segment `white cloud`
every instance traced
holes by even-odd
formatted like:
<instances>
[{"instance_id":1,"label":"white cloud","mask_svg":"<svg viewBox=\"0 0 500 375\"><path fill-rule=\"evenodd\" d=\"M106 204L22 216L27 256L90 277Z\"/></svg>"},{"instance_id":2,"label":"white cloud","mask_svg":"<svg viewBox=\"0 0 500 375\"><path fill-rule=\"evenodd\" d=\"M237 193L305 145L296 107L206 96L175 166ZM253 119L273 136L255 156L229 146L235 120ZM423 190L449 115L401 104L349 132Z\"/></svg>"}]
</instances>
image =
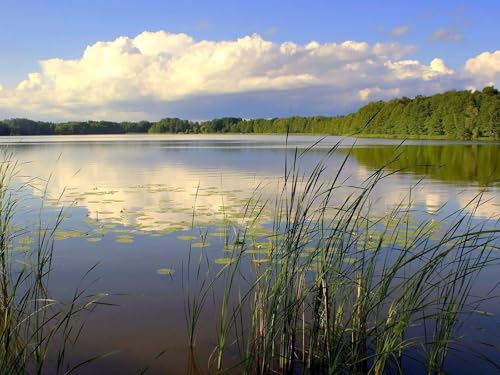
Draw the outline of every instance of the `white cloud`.
<instances>
[{"instance_id":1,"label":"white cloud","mask_svg":"<svg viewBox=\"0 0 500 375\"><path fill-rule=\"evenodd\" d=\"M496 51L494 52L484 52L466 61L464 69L465 73L479 81L480 81L479 85L485 82L488 84L493 85L500 83L500 51Z\"/></svg>"},{"instance_id":2,"label":"white cloud","mask_svg":"<svg viewBox=\"0 0 500 375\"><path fill-rule=\"evenodd\" d=\"M403 36L409 33L410 29L409 26L405 25L400 25L402 26L398 26L392 29L390 33L392 36L399 37Z\"/></svg>"},{"instance_id":3,"label":"white cloud","mask_svg":"<svg viewBox=\"0 0 500 375\"><path fill-rule=\"evenodd\" d=\"M439 58L435 58L431 61L430 66L431 70L439 74L453 74L453 70L449 69L445 64L443 60Z\"/></svg>"},{"instance_id":4,"label":"white cloud","mask_svg":"<svg viewBox=\"0 0 500 375\"><path fill-rule=\"evenodd\" d=\"M376 99L382 97L396 97L401 95L399 88L395 88L383 89L377 86L376 86L372 88L366 88L359 90L358 94L359 98L363 101L368 101Z\"/></svg>"},{"instance_id":5,"label":"white cloud","mask_svg":"<svg viewBox=\"0 0 500 375\"><path fill-rule=\"evenodd\" d=\"M451 74L454 72L446 66L443 60L439 58L434 58L428 66L420 63L418 60L412 60L388 61L385 65L391 70L392 70L396 77L401 80L410 79L418 79L426 81Z\"/></svg>"},{"instance_id":6,"label":"white cloud","mask_svg":"<svg viewBox=\"0 0 500 375\"><path fill-rule=\"evenodd\" d=\"M0 118L9 115L54 119L153 119L165 116L177 116L191 118L207 118L225 115L234 115L246 117L336 113L353 109L364 101L389 98L398 95L430 94L452 88L458 88L498 81L498 62L500 51L483 53L467 61L464 69L457 71L450 70L442 59L436 57L429 64L403 58L414 48L396 43L370 43L355 41L345 41L341 43L320 43L316 41L300 44L290 41L279 44L267 40L256 34L233 40L212 41L208 40L194 40L190 35L159 32L142 32L134 38L120 37L112 41L98 42L87 47L79 59L48 59L40 62L40 71L31 73L14 88L2 90L0 94Z\"/></svg>"}]
</instances>

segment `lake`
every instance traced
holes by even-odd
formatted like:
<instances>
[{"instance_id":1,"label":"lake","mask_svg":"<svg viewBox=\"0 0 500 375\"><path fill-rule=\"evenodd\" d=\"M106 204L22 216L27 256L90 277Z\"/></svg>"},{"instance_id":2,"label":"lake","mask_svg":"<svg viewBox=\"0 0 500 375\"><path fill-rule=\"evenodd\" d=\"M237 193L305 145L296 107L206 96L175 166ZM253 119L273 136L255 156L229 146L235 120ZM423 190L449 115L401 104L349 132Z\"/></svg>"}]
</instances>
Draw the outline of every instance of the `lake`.
<instances>
[{"instance_id":1,"label":"lake","mask_svg":"<svg viewBox=\"0 0 500 375\"><path fill-rule=\"evenodd\" d=\"M183 283L189 254L204 254L215 270L223 267L227 258L225 238L229 223L243 221L247 215L243 212L250 199L270 202L260 213L259 232L256 236L264 237L273 219L273 203L283 187L285 172L292 170L296 156L300 156L297 166L298 176L312 171L319 161L324 161L323 179L335 176L343 164L338 180L343 186L334 192L333 202L343 202L356 187L366 184L374 173L385 165L385 175L374 188L370 196L370 214L379 218L403 202L412 213L414 231L418 230L419 219L430 218L436 222L445 222L454 211L487 228L499 230L500 205L500 144L432 141L411 141L302 136L177 135L125 135L108 136L0 137L2 148L11 150L19 162L18 181L29 182L16 217L18 224L34 230L42 223L50 223L63 207L64 220L55 235L54 271L51 277L51 292L60 299L69 298L78 286L86 288L86 294L101 293L106 303L83 317L86 323L81 336L69 354L73 363L101 354L111 354L82 368L80 372L136 374L147 368L150 373L182 374L195 371L187 340L185 313L186 289ZM500 302L493 298L480 306L481 313L471 315L463 331L469 343L492 342L484 350L491 356L498 352L500 325ZM215 343L213 314L219 307L210 298L199 327L196 357L197 366L204 369ZM499 265L492 265L475 282L477 292L489 292L498 281ZM452 352L448 367L453 373L468 373L478 361ZM46 207L39 216L41 197ZM481 364L487 373L495 369ZM301 181L296 189L306 189ZM20 249L30 241L17 244ZM329 155L329 150L336 145L337 149Z\"/></svg>"}]
</instances>

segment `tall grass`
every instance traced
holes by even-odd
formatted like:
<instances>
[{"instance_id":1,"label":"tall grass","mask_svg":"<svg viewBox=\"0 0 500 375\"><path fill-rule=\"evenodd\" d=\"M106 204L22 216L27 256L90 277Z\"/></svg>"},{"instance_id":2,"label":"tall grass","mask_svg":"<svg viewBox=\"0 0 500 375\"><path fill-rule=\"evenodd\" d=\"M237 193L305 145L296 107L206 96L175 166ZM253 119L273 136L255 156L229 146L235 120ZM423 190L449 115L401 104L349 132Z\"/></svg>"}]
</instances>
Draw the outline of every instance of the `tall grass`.
<instances>
[{"instance_id":1,"label":"tall grass","mask_svg":"<svg viewBox=\"0 0 500 375\"><path fill-rule=\"evenodd\" d=\"M237 228L231 239L225 241L235 243L230 262L214 273L206 272L198 303L185 309L191 338L194 334L209 290L222 285L216 322L216 342L209 366L218 373L230 369L245 373L267 374L324 373L402 373L411 368L430 373L442 373L450 350L459 348L458 326L482 300L470 294L474 283L482 270L493 262L492 250L498 248L499 232L498 221L490 230L473 219L475 209L482 203L480 194L468 206L448 215L442 223L437 222L439 212L415 221L411 193L388 213L377 219L372 212L373 191L390 173L383 167L376 171L359 186L347 186L343 180L349 154L332 176L329 171L330 156L338 149L336 144L310 172L304 173L301 168L301 157L310 150L300 153L296 150L293 158L287 161L279 194L273 202L264 202L254 197L244 210L248 217ZM248 233L265 204L273 205L272 235L255 240ZM235 352L240 359L235 363Z\"/></svg>"},{"instance_id":2,"label":"tall grass","mask_svg":"<svg viewBox=\"0 0 500 375\"><path fill-rule=\"evenodd\" d=\"M51 373L70 373L84 364L71 365L66 358L67 351L80 335L83 325L78 323L77 318L82 311L92 309L94 305L99 303L99 296L84 297L85 290L76 290L70 300L65 303L52 298L49 292L50 276L53 270L54 236L63 219L63 209L59 211L54 221L50 224L44 223L42 216L43 206L40 210L38 230L20 226L24 222L20 219L15 220L16 215L22 207L27 189L33 188L32 181L24 182L18 175L18 164L8 151L3 153L0 163L0 368L0 374ZM22 236L29 238L28 244L19 250L14 246Z\"/></svg>"}]
</instances>

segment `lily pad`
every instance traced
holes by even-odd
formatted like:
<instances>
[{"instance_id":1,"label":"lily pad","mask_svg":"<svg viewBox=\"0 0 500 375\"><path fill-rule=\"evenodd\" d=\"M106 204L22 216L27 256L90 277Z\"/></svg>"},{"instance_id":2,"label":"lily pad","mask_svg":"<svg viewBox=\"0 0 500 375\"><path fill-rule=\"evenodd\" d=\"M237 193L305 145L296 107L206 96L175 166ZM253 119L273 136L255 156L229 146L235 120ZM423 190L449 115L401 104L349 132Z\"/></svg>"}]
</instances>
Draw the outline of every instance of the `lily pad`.
<instances>
[{"instance_id":1,"label":"lily pad","mask_svg":"<svg viewBox=\"0 0 500 375\"><path fill-rule=\"evenodd\" d=\"M191 247L192 246L194 248L205 248L210 246L210 243L206 242L198 242L196 243L192 243Z\"/></svg>"},{"instance_id":2,"label":"lily pad","mask_svg":"<svg viewBox=\"0 0 500 375\"><path fill-rule=\"evenodd\" d=\"M357 262L357 259L352 257L346 257L342 259L344 263L353 264Z\"/></svg>"},{"instance_id":3,"label":"lily pad","mask_svg":"<svg viewBox=\"0 0 500 375\"><path fill-rule=\"evenodd\" d=\"M129 244L134 242L134 237L130 235L120 235L116 237L116 242L120 243Z\"/></svg>"},{"instance_id":4,"label":"lily pad","mask_svg":"<svg viewBox=\"0 0 500 375\"><path fill-rule=\"evenodd\" d=\"M53 238L58 241L63 240L71 238L79 238L86 237L87 233L80 232L76 230L58 230Z\"/></svg>"},{"instance_id":5,"label":"lily pad","mask_svg":"<svg viewBox=\"0 0 500 375\"><path fill-rule=\"evenodd\" d=\"M190 241L195 240L199 238L198 236L188 235L180 235L182 236L178 236L177 239L183 241Z\"/></svg>"},{"instance_id":6,"label":"lily pad","mask_svg":"<svg viewBox=\"0 0 500 375\"><path fill-rule=\"evenodd\" d=\"M242 246L240 245L230 244L226 244L223 249L225 251L232 251L240 249L242 249Z\"/></svg>"},{"instance_id":7,"label":"lily pad","mask_svg":"<svg viewBox=\"0 0 500 375\"><path fill-rule=\"evenodd\" d=\"M253 262L257 264L260 264L270 262L270 259L268 258L255 258L257 259L253 259Z\"/></svg>"},{"instance_id":8,"label":"lily pad","mask_svg":"<svg viewBox=\"0 0 500 375\"><path fill-rule=\"evenodd\" d=\"M223 258L218 258L214 259L214 263L223 265L227 265L233 262L234 260L231 258L225 257Z\"/></svg>"},{"instance_id":9,"label":"lily pad","mask_svg":"<svg viewBox=\"0 0 500 375\"><path fill-rule=\"evenodd\" d=\"M156 271L158 275L171 276L175 273L175 270L171 268L161 268Z\"/></svg>"},{"instance_id":10,"label":"lily pad","mask_svg":"<svg viewBox=\"0 0 500 375\"><path fill-rule=\"evenodd\" d=\"M29 236L24 236L26 237L21 237L18 241L19 245L30 245L32 244L34 240L33 237Z\"/></svg>"},{"instance_id":11,"label":"lily pad","mask_svg":"<svg viewBox=\"0 0 500 375\"><path fill-rule=\"evenodd\" d=\"M26 245L22 245L24 246L20 246L14 247L14 249L12 250L17 251L21 251L25 252L30 250L30 246Z\"/></svg>"}]
</instances>

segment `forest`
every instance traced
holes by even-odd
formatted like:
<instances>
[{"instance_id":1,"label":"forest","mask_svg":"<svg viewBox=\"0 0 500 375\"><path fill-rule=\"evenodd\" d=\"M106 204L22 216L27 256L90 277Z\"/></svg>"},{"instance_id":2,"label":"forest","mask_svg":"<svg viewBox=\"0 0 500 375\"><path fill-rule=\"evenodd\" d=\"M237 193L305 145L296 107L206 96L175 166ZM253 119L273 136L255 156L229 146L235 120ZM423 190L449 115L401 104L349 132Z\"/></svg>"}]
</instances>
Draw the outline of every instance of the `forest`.
<instances>
[{"instance_id":1,"label":"forest","mask_svg":"<svg viewBox=\"0 0 500 375\"><path fill-rule=\"evenodd\" d=\"M0 135L64 135L97 134L154 133L290 133L392 137L412 137L468 140L477 139L500 139L500 92L491 85L479 91L450 91L430 96L417 96L412 99L404 97L391 100L370 102L354 113L336 116L293 117L265 119L245 119L234 117L219 118L206 121L193 121L176 118L165 118L155 122L143 121L137 122L77 121L56 123L17 118L0 121Z\"/></svg>"}]
</instances>

